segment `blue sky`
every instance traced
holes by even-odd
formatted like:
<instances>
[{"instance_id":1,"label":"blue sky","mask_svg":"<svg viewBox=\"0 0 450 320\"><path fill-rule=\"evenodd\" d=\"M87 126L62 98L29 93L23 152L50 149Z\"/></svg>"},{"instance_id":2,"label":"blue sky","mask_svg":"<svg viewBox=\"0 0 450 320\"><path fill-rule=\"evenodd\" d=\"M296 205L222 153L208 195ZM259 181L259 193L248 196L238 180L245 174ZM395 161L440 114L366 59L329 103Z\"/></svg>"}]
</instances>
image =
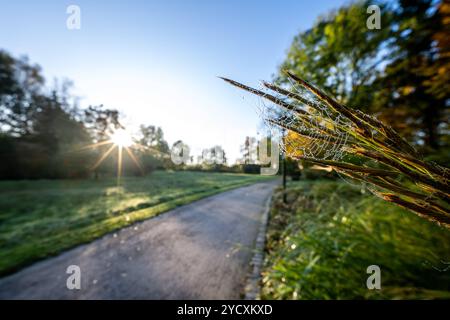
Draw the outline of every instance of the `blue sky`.
<instances>
[{"instance_id":1,"label":"blue sky","mask_svg":"<svg viewBox=\"0 0 450 320\"><path fill-rule=\"evenodd\" d=\"M216 76L226 76L258 87L260 79L270 80L282 61L295 34L310 27L318 16L347 2L339 0L292 1L216 0L120 1L0 1L0 47L15 55L28 55L31 61L40 64L50 85L54 78L68 78L74 81L75 87L73 93L81 97L80 105L99 104L118 109L126 115L125 123L133 128L140 123L161 126L170 144L179 139L184 141L198 154L202 148L222 145L232 162L239 154L239 147L248 135L256 137L259 119L255 110L258 100L222 82ZM81 8L81 30L66 29L66 7L73 3Z\"/></svg>"}]
</instances>

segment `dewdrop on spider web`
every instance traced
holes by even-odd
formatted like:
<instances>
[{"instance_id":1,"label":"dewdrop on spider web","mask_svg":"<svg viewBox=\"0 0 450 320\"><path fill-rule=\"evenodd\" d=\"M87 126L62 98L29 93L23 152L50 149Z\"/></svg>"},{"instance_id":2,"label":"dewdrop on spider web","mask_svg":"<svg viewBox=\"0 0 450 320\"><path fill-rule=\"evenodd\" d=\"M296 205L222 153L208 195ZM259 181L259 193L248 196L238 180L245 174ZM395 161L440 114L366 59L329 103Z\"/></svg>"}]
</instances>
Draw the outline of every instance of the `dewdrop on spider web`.
<instances>
[{"instance_id":1,"label":"dewdrop on spider web","mask_svg":"<svg viewBox=\"0 0 450 320\"><path fill-rule=\"evenodd\" d=\"M350 121L340 115L333 117L327 107L323 105L320 101L314 101L312 96L300 92L299 94L316 105L316 109L301 104L289 102L289 106L303 110L308 112L304 123L294 111L285 109L275 104L265 102L263 97L259 98L258 112L269 132L274 136L282 136L280 125L292 133L290 134L285 134L281 140L280 146L283 153L294 158L300 154L309 158L323 160L341 160L345 153L345 149L348 139L348 133L338 128L351 125ZM319 128L329 128L330 124L333 129L333 135L327 134L323 134ZM304 137L294 133L296 131L303 132L307 132L309 137ZM288 102L281 96L275 96L281 101ZM278 125L270 121L275 119L278 121ZM262 88L261 90L267 91L267 89Z\"/></svg>"},{"instance_id":2,"label":"dewdrop on spider web","mask_svg":"<svg viewBox=\"0 0 450 320\"><path fill-rule=\"evenodd\" d=\"M354 126L349 119L333 111L309 91L302 88L298 88L296 84L292 84L291 92L299 95L315 107L300 103L281 95L275 95L275 97L287 105L292 111L282 107L274 103L265 101L264 96L258 98L257 111L265 126L271 134L272 137L278 137L280 142L280 153L297 159L301 156L317 160L325 160L340 161L345 155L349 138L348 129ZM337 173L344 181L353 186L357 185L354 181L350 182L345 176L338 172ZM296 111L298 109L307 113L302 113L302 121ZM263 86L260 90L269 94L269 90ZM298 134L295 131L308 134L306 136ZM278 123L271 122L275 119Z\"/></svg>"}]
</instances>

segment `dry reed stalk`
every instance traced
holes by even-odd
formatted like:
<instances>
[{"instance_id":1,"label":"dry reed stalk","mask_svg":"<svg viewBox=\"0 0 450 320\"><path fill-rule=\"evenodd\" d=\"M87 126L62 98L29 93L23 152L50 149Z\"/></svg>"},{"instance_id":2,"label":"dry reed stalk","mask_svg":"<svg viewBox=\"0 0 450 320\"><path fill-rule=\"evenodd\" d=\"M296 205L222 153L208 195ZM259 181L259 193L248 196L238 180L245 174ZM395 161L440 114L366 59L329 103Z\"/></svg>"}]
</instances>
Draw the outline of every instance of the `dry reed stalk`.
<instances>
[{"instance_id":1,"label":"dry reed stalk","mask_svg":"<svg viewBox=\"0 0 450 320\"><path fill-rule=\"evenodd\" d=\"M287 70L286 75L293 83L293 88L285 88L263 81L263 86L272 93L256 89L226 78L220 78L239 88L266 99L285 112L283 116L270 116L264 119L268 123L287 130L296 134L289 143L290 147L303 144L299 137L303 137L317 146L334 147L333 152L341 154L331 160L323 158L311 151L312 156L307 154L307 148L286 153L293 158L331 167L337 172L353 179L366 182L376 196L409 210L421 217L450 229L450 172L448 168L424 161L417 151L404 139L390 127L377 119L358 110L352 109L340 103L313 85ZM304 92L294 91L295 85L299 85ZM287 138L282 142L287 145ZM316 100L310 98L311 93Z\"/></svg>"}]
</instances>

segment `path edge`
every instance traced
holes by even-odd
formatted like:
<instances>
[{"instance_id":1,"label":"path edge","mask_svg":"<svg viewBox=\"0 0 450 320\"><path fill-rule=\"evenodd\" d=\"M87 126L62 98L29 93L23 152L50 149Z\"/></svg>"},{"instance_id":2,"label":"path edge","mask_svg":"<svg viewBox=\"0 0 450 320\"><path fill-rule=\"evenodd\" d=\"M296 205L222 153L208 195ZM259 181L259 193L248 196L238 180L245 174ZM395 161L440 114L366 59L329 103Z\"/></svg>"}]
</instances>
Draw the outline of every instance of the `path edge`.
<instances>
[{"instance_id":1,"label":"path edge","mask_svg":"<svg viewBox=\"0 0 450 320\"><path fill-rule=\"evenodd\" d=\"M253 257L250 263L251 267L252 266L250 274L246 282L244 300L260 300L261 282L261 270L263 265L264 259L265 242L266 234L270 211L274 193L272 192L270 196L267 199L265 204L263 213L261 217L260 224L255 244L254 253Z\"/></svg>"}]
</instances>

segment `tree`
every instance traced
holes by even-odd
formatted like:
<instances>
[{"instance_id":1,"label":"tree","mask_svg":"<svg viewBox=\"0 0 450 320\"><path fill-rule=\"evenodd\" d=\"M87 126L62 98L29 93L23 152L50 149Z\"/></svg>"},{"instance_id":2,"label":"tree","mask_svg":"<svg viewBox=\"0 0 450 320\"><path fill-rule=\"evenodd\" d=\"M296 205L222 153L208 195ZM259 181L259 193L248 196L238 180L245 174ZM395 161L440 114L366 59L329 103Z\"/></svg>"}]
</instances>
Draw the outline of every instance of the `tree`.
<instances>
[{"instance_id":1,"label":"tree","mask_svg":"<svg viewBox=\"0 0 450 320\"><path fill-rule=\"evenodd\" d=\"M386 5L380 4L382 12L382 28L378 30L369 30L366 26L367 15L366 10L373 1L362 1L348 5L319 18L312 28L301 33L295 37L289 50L286 59L282 64L276 82L291 87L290 82L283 71L289 70L308 79L327 91L344 103L350 106L364 107L370 105L373 98L371 85L380 72L380 66L386 59L386 54L381 51L386 45L390 34L389 25L392 19L391 14Z\"/></svg>"},{"instance_id":2,"label":"tree","mask_svg":"<svg viewBox=\"0 0 450 320\"><path fill-rule=\"evenodd\" d=\"M95 142L100 142L107 139L113 134L115 130L119 129L123 129L123 127L119 120L119 112L114 109L106 109L102 104L97 106L89 106L84 112L84 116L83 121L88 129L91 133L92 137Z\"/></svg>"},{"instance_id":3,"label":"tree","mask_svg":"<svg viewBox=\"0 0 450 320\"><path fill-rule=\"evenodd\" d=\"M143 167L145 173L148 173L156 169L168 168L171 167L169 160L169 150L168 143L164 140L164 136L163 131L160 127L156 127L153 125L140 125L139 129L138 150L139 157Z\"/></svg>"},{"instance_id":4,"label":"tree","mask_svg":"<svg viewBox=\"0 0 450 320\"><path fill-rule=\"evenodd\" d=\"M439 11L435 8L432 0L405 1L401 0L398 8L395 12L395 22L392 28L394 41L390 44L390 51L393 58L392 62L387 65L383 74L376 83L381 88L377 94L376 105L381 115L381 119L386 121L391 118L396 118L401 121L390 121L394 128L399 131L410 140L420 145L425 149L436 149L440 147L439 127L447 121L444 112L449 95L448 84L445 79L449 76L445 71L448 66L448 31L444 32L444 16L448 6L442 3Z\"/></svg>"},{"instance_id":5,"label":"tree","mask_svg":"<svg viewBox=\"0 0 450 320\"><path fill-rule=\"evenodd\" d=\"M226 157L225 152L221 146L217 145L210 148L207 148L202 151L202 158L204 163L211 165L222 165L226 164Z\"/></svg>"},{"instance_id":6,"label":"tree","mask_svg":"<svg viewBox=\"0 0 450 320\"><path fill-rule=\"evenodd\" d=\"M241 152L242 158L238 161L244 164L253 164L256 162L257 158L257 143L256 138L247 136L244 143L241 147Z\"/></svg>"},{"instance_id":7,"label":"tree","mask_svg":"<svg viewBox=\"0 0 450 320\"><path fill-rule=\"evenodd\" d=\"M45 82L39 66L30 64L27 58L17 59L0 50L0 127L3 132L0 149L1 156L9 170L1 173L2 177L15 178L58 178L84 175L86 172L89 155L77 155L72 152L76 146L90 143L90 138L83 124L78 117L76 107L71 101L71 97L69 93L70 83L64 80L60 87L56 86L48 95L44 86Z\"/></svg>"},{"instance_id":8,"label":"tree","mask_svg":"<svg viewBox=\"0 0 450 320\"><path fill-rule=\"evenodd\" d=\"M422 151L428 152L439 148L442 144L440 140L448 115L445 114L449 93L448 78L449 56L448 25L449 5L447 1L438 4L438 11L433 0L421 0L415 1L399 0L397 4L379 3L381 10L381 29L369 30L365 25L367 17L366 9L373 2L361 1L345 6L323 17L310 29L301 33L295 37L281 70L289 70L309 80L347 106L372 113L391 126L409 141L420 147ZM289 88L293 87L285 74L281 71L277 78L277 83Z\"/></svg>"},{"instance_id":9,"label":"tree","mask_svg":"<svg viewBox=\"0 0 450 320\"><path fill-rule=\"evenodd\" d=\"M258 158L258 146L256 138L247 136L244 143L241 147L241 158L237 161L241 166L240 170L246 173L259 174L261 165L257 164Z\"/></svg>"},{"instance_id":10,"label":"tree","mask_svg":"<svg viewBox=\"0 0 450 320\"><path fill-rule=\"evenodd\" d=\"M173 143L171 148L170 151L170 157L166 162L165 166L166 168L175 169L187 164L188 162L192 160L192 156L190 154L191 151L189 146L181 140L178 140Z\"/></svg>"},{"instance_id":11,"label":"tree","mask_svg":"<svg viewBox=\"0 0 450 320\"><path fill-rule=\"evenodd\" d=\"M227 160L225 151L221 146L217 145L212 147L203 149L200 157L199 155L199 163L202 170L206 170L218 172L222 172L227 170L226 167Z\"/></svg>"},{"instance_id":12,"label":"tree","mask_svg":"<svg viewBox=\"0 0 450 320\"><path fill-rule=\"evenodd\" d=\"M1 125L0 130L10 135L17 137L25 136L32 133L32 118L39 110L39 99L41 98L44 83L44 79L41 73L41 68L37 65L31 65L27 57L23 57L19 59L13 57L5 51L0 50L0 121Z\"/></svg>"},{"instance_id":13,"label":"tree","mask_svg":"<svg viewBox=\"0 0 450 320\"><path fill-rule=\"evenodd\" d=\"M166 154L169 152L169 148L168 143L164 140L164 136L163 131L160 127L156 127L152 125L141 125L139 132L140 137L138 141L140 145L145 147L159 152L159 153Z\"/></svg>"},{"instance_id":14,"label":"tree","mask_svg":"<svg viewBox=\"0 0 450 320\"><path fill-rule=\"evenodd\" d=\"M448 0L440 3L435 14L436 15L435 20L437 20L431 37L433 41L432 46L435 51L434 59L434 63L425 67L421 68L420 72L426 79L423 84L427 87L427 92L439 98L448 99L450 92L450 39L449 35L450 27L450 3Z\"/></svg>"},{"instance_id":15,"label":"tree","mask_svg":"<svg viewBox=\"0 0 450 320\"><path fill-rule=\"evenodd\" d=\"M41 170L49 177L53 178L74 177L84 176L87 175L90 160L92 160L92 153L87 153L81 154L74 152L79 148L87 145L91 143L90 137L86 129L82 123L74 119L73 115L64 109L62 102L54 91L51 97L42 97L39 103L40 111L36 116L33 122L33 133L28 140L42 146L47 159L46 164L46 168Z\"/></svg>"}]
</instances>

